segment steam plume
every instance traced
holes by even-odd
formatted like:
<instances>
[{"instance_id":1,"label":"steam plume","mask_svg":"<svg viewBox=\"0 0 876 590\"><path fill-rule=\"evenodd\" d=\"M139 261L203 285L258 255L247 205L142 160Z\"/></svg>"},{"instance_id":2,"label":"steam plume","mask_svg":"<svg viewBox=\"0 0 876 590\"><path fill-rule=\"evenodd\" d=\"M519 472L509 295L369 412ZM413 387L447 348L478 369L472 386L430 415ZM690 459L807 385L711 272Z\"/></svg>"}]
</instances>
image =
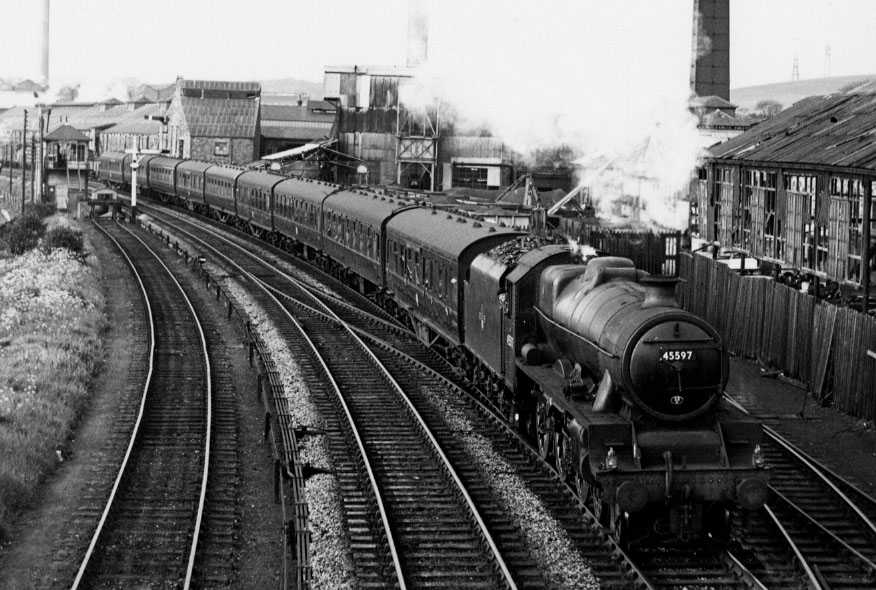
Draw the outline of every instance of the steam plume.
<instances>
[{"instance_id":1,"label":"steam plume","mask_svg":"<svg viewBox=\"0 0 876 590\"><path fill-rule=\"evenodd\" d=\"M430 55L419 76L423 88L411 93L412 102L422 102L429 94L448 100L472 125L485 126L519 152L529 154L540 148L569 145L582 155L582 182L589 183L603 213L614 211L613 203L635 184L646 207L646 219L678 227L686 217L686 205L675 207L672 195L685 187L702 148L694 117L688 112L692 14L690 3L673 0L626 0L618 4L596 0L556 0L548 3L444 1L430 1Z\"/></svg>"}]
</instances>

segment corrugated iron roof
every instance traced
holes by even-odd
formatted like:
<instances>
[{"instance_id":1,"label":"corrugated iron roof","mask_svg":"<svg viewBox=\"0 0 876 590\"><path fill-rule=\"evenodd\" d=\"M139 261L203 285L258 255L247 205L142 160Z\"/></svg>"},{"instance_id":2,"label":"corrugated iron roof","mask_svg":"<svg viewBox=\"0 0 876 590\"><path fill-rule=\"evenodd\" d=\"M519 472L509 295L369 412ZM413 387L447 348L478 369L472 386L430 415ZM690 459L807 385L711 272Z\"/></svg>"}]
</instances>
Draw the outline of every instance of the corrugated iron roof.
<instances>
[{"instance_id":1,"label":"corrugated iron roof","mask_svg":"<svg viewBox=\"0 0 876 590\"><path fill-rule=\"evenodd\" d=\"M75 141L88 142L90 138L77 129L68 125L62 125L44 137L46 141Z\"/></svg>"},{"instance_id":2,"label":"corrugated iron roof","mask_svg":"<svg viewBox=\"0 0 876 590\"><path fill-rule=\"evenodd\" d=\"M118 123L105 130L106 133L122 133L136 135L156 135L162 130L163 126L160 121L145 119L149 116L163 114L166 109L164 105L158 104L147 104L132 111L127 116L120 119Z\"/></svg>"},{"instance_id":3,"label":"corrugated iron roof","mask_svg":"<svg viewBox=\"0 0 876 590\"><path fill-rule=\"evenodd\" d=\"M806 98L736 137L712 147L710 153L713 158L753 162L778 163L794 163L876 170L876 94L840 94Z\"/></svg>"},{"instance_id":4,"label":"corrugated iron roof","mask_svg":"<svg viewBox=\"0 0 876 590\"><path fill-rule=\"evenodd\" d=\"M258 114L258 102L254 99L233 98L229 99L184 97L179 98L190 134L194 137L230 137L253 138L255 134L256 125Z\"/></svg>"},{"instance_id":5,"label":"corrugated iron roof","mask_svg":"<svg viewBox=\"0 0 876 590\"><path fill-rule=\"evenodd\" d=\"M335 120L335 113L315 112L313 102L307 106L268 104L262 104L261 111L261 117L262 121L325 121L331 123Z\"/></svg>"},{"instance_id":6,"label":"corrugated iron roof","mask_svg":"<svg viewBox=\"0 0 876 590\"><path fill-rule=\"evenodd\" d=\"M207 80L194 80L182 79L178 81L180 88L187 89L219 90L222 91L232 91L255 92L260 93L261 89L261 83L253 81L229 81Z\"/></svg>"}]
</instances>

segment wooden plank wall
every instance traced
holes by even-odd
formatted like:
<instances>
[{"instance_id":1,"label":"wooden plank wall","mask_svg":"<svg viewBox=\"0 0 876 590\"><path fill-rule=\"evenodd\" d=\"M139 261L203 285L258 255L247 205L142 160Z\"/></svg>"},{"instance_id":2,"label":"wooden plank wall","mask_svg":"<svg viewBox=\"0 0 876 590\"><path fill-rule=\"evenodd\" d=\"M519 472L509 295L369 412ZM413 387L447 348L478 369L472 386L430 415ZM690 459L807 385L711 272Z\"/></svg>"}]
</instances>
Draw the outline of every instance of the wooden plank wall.
<instances>
[{"instance_id":1,"label":"wooden plank wall","mask_svg":"<svg viewBox=\"0 0 876 590\"><path fill-rule=\"evenodd\" d=\"M787 375L806 383L817 399L829 402L851 415L872 420L876 418L876 360L867 356L867 350L876 350L876 318L822 301L763 276L742 276L723 265L703 256L682 253L679 257L679 276L685 280L680 283L678 295L682 307L705 318L721 333L729 351L744 357L757 359L763 364L780 369Z\"/></svg>"}]
</instances>

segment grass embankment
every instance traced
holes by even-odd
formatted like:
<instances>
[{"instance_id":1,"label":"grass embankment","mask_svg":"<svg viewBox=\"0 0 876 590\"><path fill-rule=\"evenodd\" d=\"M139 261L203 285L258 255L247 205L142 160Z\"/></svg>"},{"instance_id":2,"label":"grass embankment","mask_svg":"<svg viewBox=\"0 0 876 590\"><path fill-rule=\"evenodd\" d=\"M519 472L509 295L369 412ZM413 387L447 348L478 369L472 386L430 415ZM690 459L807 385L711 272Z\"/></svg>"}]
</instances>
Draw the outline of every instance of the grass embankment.
<instances>
[{"instance_id":1,"label":"grass embankment","mask_svg":"<svg viewBox=\"0 0 876 590\"><path fill-rule=\"evenodd\" d=\"M86 263L68 249L45 250L45 240L42 248L31 249L20 256L0 257L0 539L14 511L26 505L42 479L59 461L57 450L63 447L75 424L89 394L89 387L101 357L101 331L104 325L104 298L100 288L97 261L90 256Z\"/></svg>"}]
</instances>

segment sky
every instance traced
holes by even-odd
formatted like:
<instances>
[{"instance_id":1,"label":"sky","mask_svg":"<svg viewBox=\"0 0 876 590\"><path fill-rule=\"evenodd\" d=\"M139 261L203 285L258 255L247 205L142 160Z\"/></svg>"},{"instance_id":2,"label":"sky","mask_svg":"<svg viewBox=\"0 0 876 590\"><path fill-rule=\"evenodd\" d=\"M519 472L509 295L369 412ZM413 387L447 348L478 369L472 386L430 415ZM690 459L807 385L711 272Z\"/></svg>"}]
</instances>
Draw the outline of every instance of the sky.
<instances>
[{"instance_id":1,"label":"sky","mask_svg":"<svg viewBox=\"0 0 876 590\"><path fill-rule=\"evenodd\" d=\"M429 60L403 98L409 107L431 103L436 96L453 105L462 122L485 128L526 158L540 148L566 144L581 155L578 181L604 197L599 211L606 215L620 196L636 193L647 203L648 216L667 227L684 227L688 203L678 198L703 154L704 140L688 107L693 0L420 0L429 12ZM125 96L121 78L134 78L142 82L169 83L179 76L192 79L261 80L289 77L321 82L324 65L405 65L408 0L151 0L147 3L118 0L52 0L50 78L55 89L68 82L80 82L80 101ZM731 87L790 81L794 56L798 56L800 79L823 76L825 45L831 45L831 75L876 74L876 53L871 40L876 30L876 0L731 0ZM4 26L0 44L0 77L39 77L41 0L0 0Z\"/></svg>"},{"instance_id":2,"label":"sky","mask_svg":"<svg viewBox=\"0 0 876 590\"><path fill-rule=\"evenodd\" d=\"M333 0L329 2L304 0L153 0L147 3L118 0L53 0L51 24L51 71L57 81L130 77L152 82L172 81L178 74L192 78L259 79L293 77L320 81L324 64L369 63L404 63L407 0ZM654 53L688 52L692 0L653 0L660 10L643 10L639 0L547 0L540 2L513 0L426 0L433 10L433 30L441 20L461 26L433 32L433 54L455 44L462 29L478 36L482 42L469 58L487 64L501 59L494 36L558 52L574 52L580 36L598 36L605 51L630 63ZM790 80L794 55L798 55L801 80L825 74L825 45L831 45L831 75L876 73L876 54L871 44L876 28L876 0L731 0L731 85L735 87ZM34 77L39 75L41 0L0 0L4 24L0 47L0 77ZM663 33L656 48L631 38L623 45L613 42L613 33L641 23ZM526 19L507 18L516 13L527 15ZM512 26L503 31L495 23Z\"/></svg>"}]
</instances>

